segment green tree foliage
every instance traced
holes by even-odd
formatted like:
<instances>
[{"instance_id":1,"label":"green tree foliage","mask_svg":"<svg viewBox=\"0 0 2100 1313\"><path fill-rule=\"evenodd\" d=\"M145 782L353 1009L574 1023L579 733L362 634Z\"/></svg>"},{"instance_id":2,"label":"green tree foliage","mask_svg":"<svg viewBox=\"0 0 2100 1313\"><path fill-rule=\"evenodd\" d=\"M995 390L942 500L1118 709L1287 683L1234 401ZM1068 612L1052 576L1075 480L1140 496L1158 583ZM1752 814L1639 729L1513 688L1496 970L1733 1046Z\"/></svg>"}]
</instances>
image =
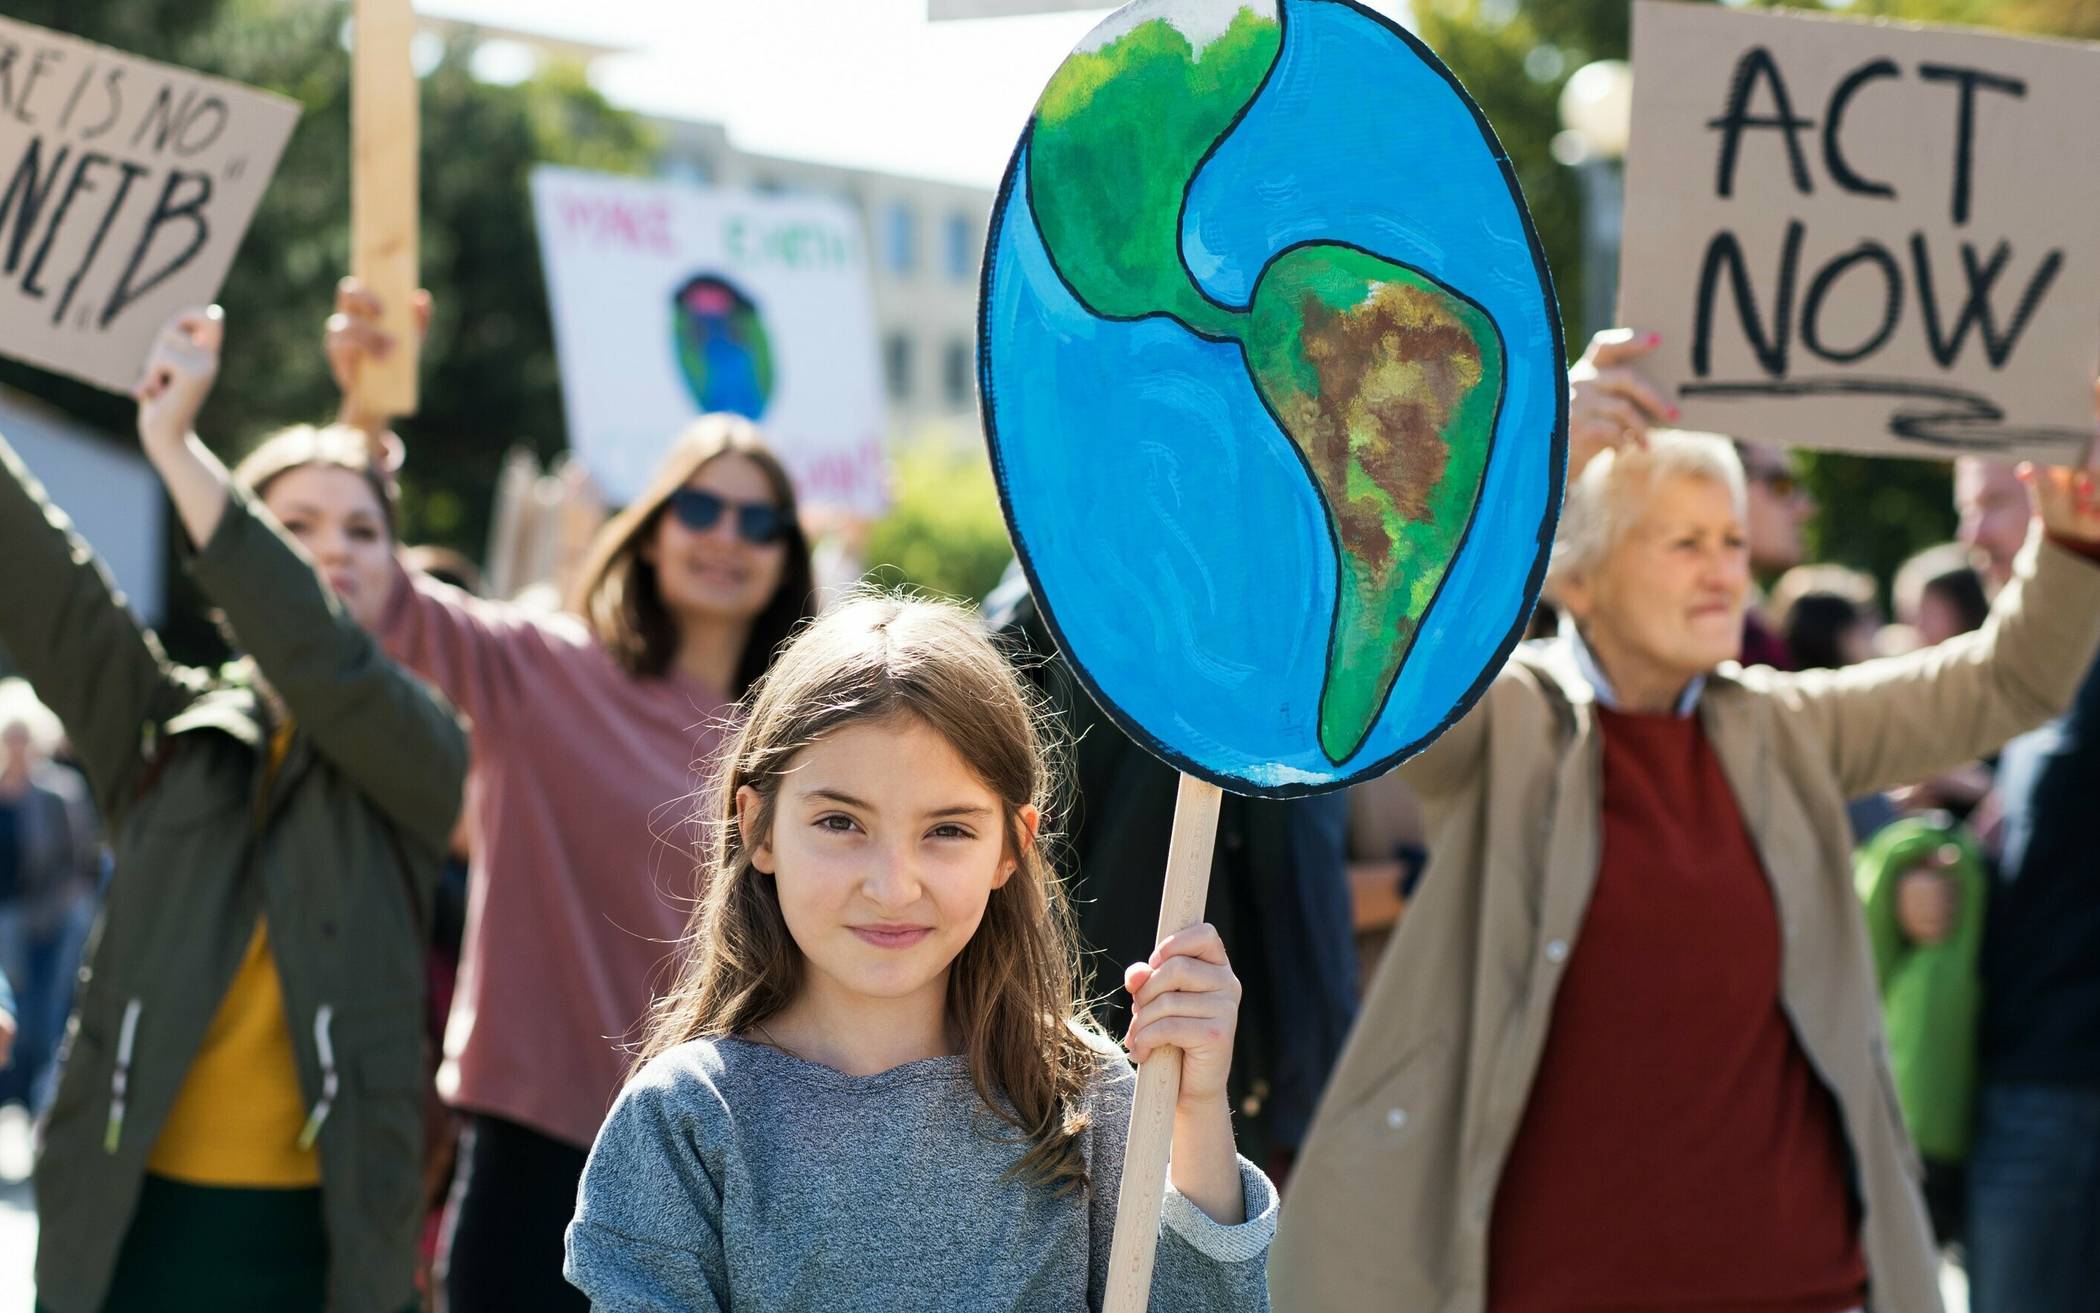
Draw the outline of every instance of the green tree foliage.
<instances>
[{"instance_id":1,"label":"green tree foliage","mask_svg":"<svg viewBox=\"0 0 2100 1313\"><path fill-rule=\"evenodd\" d=\"M959 600L981 601L999 580L1012 554L991 473L982 456L934 442L924 442L904 452L896 465L895 500L890 512L874 526L864 552L874 582L887 586L908 585Z\"/></svg>"},{"instance_id":2,"label":"green tree foliage","mask_svg":"<svg viewBox=\"0 0 2100 1313\"><path fill-rule=\"evenodd\" d=\"M412 454L404 473L405 537L482 553L502 452L521 440L548 457L567 445L551 331L528 192L529 171L539 161L633 174L647 169L656 147L638 119L605 103L573 68L554 68L515 86L490 85L471 76L473 44L454 41L421 83L421 257L424 282L437 294L438 311L422 360L421 412L398 424ZM348 270L350 56L345 41L348 6L277 0L14 0L8 15L286 95L301 103L301 118L221 293L230 331L222 377L198 427L229 458L276 426L330 418L337 400L321 349L322 322L332 308L334 283ZM0 378L117 434L130 433L129 401L18 364L4 363Z\"/></svg>"}]
</instances>

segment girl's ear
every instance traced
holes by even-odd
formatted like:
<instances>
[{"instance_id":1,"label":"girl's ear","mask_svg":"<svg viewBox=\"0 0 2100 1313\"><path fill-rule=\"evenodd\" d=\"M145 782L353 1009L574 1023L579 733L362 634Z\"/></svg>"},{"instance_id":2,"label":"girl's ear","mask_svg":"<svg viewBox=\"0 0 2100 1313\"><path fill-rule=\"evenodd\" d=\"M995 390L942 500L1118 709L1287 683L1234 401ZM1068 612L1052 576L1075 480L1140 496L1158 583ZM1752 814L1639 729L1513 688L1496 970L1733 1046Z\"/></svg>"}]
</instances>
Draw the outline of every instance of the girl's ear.
<instances>
[{"instance_id":1,"label":"girl's ear","mask_svg":"<svg viewBox=\"0 0 2100 1313\"><path fill-rule=\"evenodd\" d=\"M765 874L774 874L774 859L768 836L760 833L760 815L763 799L751 785L740 785L735 795L735 801L740 840L749 857L753 868Z\"/></svg>"},{"instance_id":2,"label":"girl's ear","mask_svg":"<svg viewBox=\"0 0 2100 1313\"><path fill-rule=\"evenodd\" d=\"M1040 811L1032 805L1024 805L1015 812L1015 841L1020 852L1030 849L1035 845L1040 825ZM1003 857L997 876L993 884L994 888L1002 887L1011 877L1018 867L1019 857L1017 852Z\"/></svg>"}]
</instances>

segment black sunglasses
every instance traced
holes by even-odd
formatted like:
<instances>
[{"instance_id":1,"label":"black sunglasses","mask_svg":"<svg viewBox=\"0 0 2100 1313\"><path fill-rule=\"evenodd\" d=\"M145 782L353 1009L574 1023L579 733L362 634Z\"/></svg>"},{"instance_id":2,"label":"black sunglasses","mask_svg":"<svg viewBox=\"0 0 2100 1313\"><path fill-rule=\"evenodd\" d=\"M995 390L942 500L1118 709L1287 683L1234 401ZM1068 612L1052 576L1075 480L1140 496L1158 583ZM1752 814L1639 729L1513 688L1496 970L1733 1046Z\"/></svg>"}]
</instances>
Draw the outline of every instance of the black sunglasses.
<instances>
[{"instance_id":1,"label":"black sunglasses","mask_svg":"<svg viewBox=\"0 0 2100 1313\"><path fill-rule=\"evenodd\" d=\"M735 510L735 528L739 537L753 545L769 545L779 542L788 533L787 517L779 507L770 504L733 502L705 489L682 488L670 495L668 504L682 525L696 531L704 531L715 525L727 510Z\"/></svg>"}]
</instances>

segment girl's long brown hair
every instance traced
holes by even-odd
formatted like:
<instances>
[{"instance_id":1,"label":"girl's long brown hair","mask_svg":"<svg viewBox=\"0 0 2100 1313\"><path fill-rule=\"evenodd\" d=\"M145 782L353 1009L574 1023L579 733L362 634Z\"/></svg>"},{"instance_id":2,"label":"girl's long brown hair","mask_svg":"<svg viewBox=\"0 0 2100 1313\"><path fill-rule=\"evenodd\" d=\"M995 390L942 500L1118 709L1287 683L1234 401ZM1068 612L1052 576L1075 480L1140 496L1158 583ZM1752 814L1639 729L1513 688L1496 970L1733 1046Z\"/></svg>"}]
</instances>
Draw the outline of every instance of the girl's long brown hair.
<instances>
[{"instance_id":1,"label":"girl's long brown hair","mask_svg":"<svg viewBox=\"0 0 2100 1313\"><path fill-rule=\"evenodd\" d=\"M631 675L654 679L667 673L676 656L680 636L674 619L661 600L655 569L642 554L672 496L711 461L728 453L750 459L763 472L786 522L782 576L773 598L754 620L733 688L723 691L738 699L758 678L782 643L813 613L815 598L809 543L800 525L791 477L754 424L738 415L716 413L701 416L683 430L641 497L607 521L595 537L569 603L615 660Z\"/></svg>"},{"instance_id":2,"label":"girl's long brown hair","mask_svg":"<svg viewBox=\"0 0 2100 1313\"><path fill-rule=\"evenodd\" d=\"M1063 1188L1086 1177L1076 1139L1086 1126L1085 1090L1104 1040L1083 1016L1077 996L1078 964L1070 909L1039 836L1031 841L1018 817L1023 806L1051 811L1054 775L1037 714L1019 679L968 612L946 603L868 595L849 602L805 628L757 684L707 803L712 853L703 870L706 891L688 926L678 981L653 1005L640 1053L642 1063L688 1040L740 1035L784 1009L799 993L805 965L783 918L773 877L755 870L737 821L735 795L747 784L759 795L753 837L770 833L783 774L803 749L848 725L910 717L940 733L1000 800L1008 854L1017 864L1013 875L990 895L982 923L949 969L948 1002L979 1097L1032 1144L1014 1170L1022 1178Z\"/></svg>"}]
</instances>

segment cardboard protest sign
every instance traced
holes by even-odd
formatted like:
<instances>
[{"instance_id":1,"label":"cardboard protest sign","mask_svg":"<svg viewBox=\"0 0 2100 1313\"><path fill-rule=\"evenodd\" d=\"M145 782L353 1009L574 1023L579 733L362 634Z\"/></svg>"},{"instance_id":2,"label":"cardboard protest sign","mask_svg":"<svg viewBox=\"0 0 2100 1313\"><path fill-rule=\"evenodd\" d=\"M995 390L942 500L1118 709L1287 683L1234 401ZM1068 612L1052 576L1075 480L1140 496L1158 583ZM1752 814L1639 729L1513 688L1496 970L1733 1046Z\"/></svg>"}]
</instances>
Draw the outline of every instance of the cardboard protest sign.
<instances>
[{"instance_id":1,"label":"cardboard protest sign","mask_svg":"<svg viewBox=\"0 0 2100 1313\"><path fill-rule=\"evenodd\" d=\"M176 309L213 301L296 120L299 106L289 100L0 17L0 353L113 390L126 391L135 383L152 338Z\"/></svg>"},{"instance_id":2,"label":"cardboard protest sign","mask_svg":"<svg viewBox=\"0 0 2100 1313\"><path fill-rule=\"evenodd\" d=\"M884 424L867 257L860 220L845 203L821 196L772 196L541 167L533 176L533 196L562 372L565 408L572 447L607 497L617 504L636 496L681 428L700 413L727 410L756 419L794 476L804 501L865 514L880 513L886 503Z\"/></svg>"},{"instance_id":3,"label":"cardboard protest sign","mask_svg":"<svg viewBox=\"0 0 2100 1313\"><path fill-rule=\"evenodd\" d=\"M1967 31L1638 0L1634 20L1634 84L1623 247L1622 322L1664 337L1644 368L1683 411L1685 425L1754 439L1907 457L1961 452L2076 462L2093 431L2092 383L2100 360L2100 244L2093 240L2100 184L2100 46L2006 38Z\"/></svg>"},{"instance_id":4,"label":"cardboard protest sign","mask_svg":"<svg viewBox=\"0 0 2100 1313\"><path fill-rule=\"evenodd\" d=\"M1080 680L1127 733L1183 772L1159 930L1169 934L1201 916L1220 788L1279 797L1340 787L1384 771L1461 716L1509 654L1532 608L1557 519L1566 448L1565 357L1543 256L1507 160L1483 118L1448 71L1415 38L1354 0L1138 0L1102 22L1053 75L1012 158L993 216L981 295L980 384L988 441L1009 528L1041 610ZM1179 1067L1166 1053L1139 1072L1105 1308L1141 1309L1148 1285Z\"/></svg>"}]
</instances>

